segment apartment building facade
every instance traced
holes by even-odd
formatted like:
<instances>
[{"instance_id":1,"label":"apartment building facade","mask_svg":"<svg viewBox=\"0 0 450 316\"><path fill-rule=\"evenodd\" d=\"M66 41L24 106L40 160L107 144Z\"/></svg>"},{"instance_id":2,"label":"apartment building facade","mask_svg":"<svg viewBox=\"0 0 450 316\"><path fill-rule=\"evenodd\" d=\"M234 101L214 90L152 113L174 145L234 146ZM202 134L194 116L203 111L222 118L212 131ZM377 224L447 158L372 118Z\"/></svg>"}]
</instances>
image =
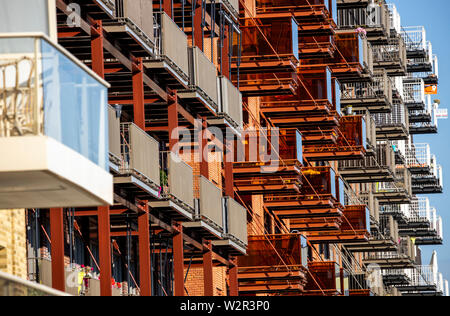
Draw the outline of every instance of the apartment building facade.
<instances>
[{"instance_id":1,"label":"apartment building facade","mask_svg":"<svg viewBox=\"0 0 450 316\"><path fill-rule=\"evenodd\" d=\"M17 23L5 17L0 34L1 105L0 148L6 148L0 157L0 209L19 209L0 213L0 269L29 280L77 296L233 296L296 295L301 296L448 295L448 284L438 270L436 253L428 266L421 261L420 247L443 244L442 220L425 195L443 193L442 169L427 144L414 144L414 134L437 134L437 120L447 114L433 97L438 85L438 64L423 27L403 28L396 7L383 1L299 0L85 0L74 3L64 0L39 0L33 9L22 1L0 1L8 16L22 16L28 23ZM32 11L39 18L27 19Z\"/></svg>"}]
</instances>

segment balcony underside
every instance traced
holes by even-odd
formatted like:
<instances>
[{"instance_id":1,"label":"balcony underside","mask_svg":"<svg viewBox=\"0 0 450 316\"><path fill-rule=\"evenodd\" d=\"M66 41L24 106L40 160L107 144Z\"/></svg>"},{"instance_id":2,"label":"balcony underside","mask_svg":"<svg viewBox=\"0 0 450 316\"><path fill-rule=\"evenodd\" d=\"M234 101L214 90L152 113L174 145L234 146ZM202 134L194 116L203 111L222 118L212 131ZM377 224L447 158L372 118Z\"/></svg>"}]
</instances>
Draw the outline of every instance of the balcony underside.
<instances>
[{"instance_id":1,"label":"balcony underside","mask_svg":"<svg viewBox=\"0 0 450 316\"><path fill-rule=\"evenodd\" d=\"M239 268L238 278L239 284L239 293L242 294L252 295L259 294L282 294L286 295L295 293L299 294L303 292L306 284L306 270L301 266L272 266L274 267Z\"/></svg>"},{"instance_id":2,"label":"balcony underside","mask_svg":"<svg viewBox=\"0 0 450 316\"><path fill-rule=\"evenodd\" d=\"M408 73L425 72L429 72L433 71L433 67L431 63L418 63L416 64L408 64L407 67Z\"/></svg>"},{"instance_id":3,"label":"balcony underside","mask_svg":"<svg viewBox=\"0 0 450 316\"><path fill-rule=\"evenodd\" d=\"M426 109L425 108L425 103L423 102L417 102L405 101L405 105L410 111L413 110L418 110L418 111Z\"/></svg>"},{"instance_id":4,"label":"balcony underside","mask_svg":"<svg viewBox=\"0 0 450 316\"><path fill-rule=\"evenodd\" d=\"M192 221L194 218L194 209L189 206L181 201L172 197L171 197L158 201L153 201L149 203L150 208L155 212L160 214L162 216L168 217L179 222Z\"/></svg>"},{"instance_id":5,"label":"balcony underside","mask_svg":"<svg viewBox=\"0 0 450 316\"><path fill-rule=\"evenodd\" d=\"M212 245L217 248L220 249L230 255L235 256L240 256L244 255L244 257L247 253L247 250L245 246L240 243L228 238L224 238L226 239L212 241Z\"/></svg>"},{"instance_id":6,"label":"balcony underside","mask_svg":"<svg viewBox=\"0 0 450 316\"><path fill-rule=\"evenodd\" d=\"M394 241L390 239L380 239L382 240L374 239L370 239L362 242L352 242L344 244L345 248L354 253L362 253L383 252L396 251L397 247Z\"/></svg>"},{"instance_id":7,"label":"balcony underside","mask_svg":"<svg viewBox=\"0 0 450 316\"><path fill-rule=\"evenodd\" d=\"M432 121L432 119L431 114L428 114L424 113L422 114L410 114L409 117L409 121L411 124L418 123L431 123Z\"/></svg>"},{"instance_id":8,"label":"balcony underside","mask_svg":"<svg viewBox=\"0 0 450 316\"><path fill-rule=\"evenodd\" d=\"M207 219L203 218L194 222L183 222L183 228L188 232L192 232L198 236L204 238L205 240L209 240L213 241L222 239L223 229L214 223Z\"/></svg>"},{"instance_id":9,"label":"balcony underside","mask_svg":"<svg viewBox=\"0 0 450 316\"><path fill-rule=\"evenodd\" d=\"M308 233L308 241L313 244L331 243L332 244L343 244L355 242L366 242L369 240L370 234L369 232L362 230L358 230L354 231L352 230L346 231L342 231L336 232L326 232Z\"/></svg>"},{"instance_id":10,"label":"balcony underside","mask_svg":"<svg viewBox=\"0 0 450 316\"><path fill-rule=\"evenodd\" d=\"M292 219L290 221L290 229L295 230L301 232L321 232L330 231L339 232L342 221L341 217L328 217L324 218L314 218Z\"/></svg>"},{"instance_id":11,"label":"balcony underside","mask_svg":"<svg viewBox=\"0 0 450 316\"><path fill-rule=\"evenodd\" d=\"M129 195L142 200L157 200L159 195L159 186L154 183L146 177L137 173L131 172L128 174L123 174L119 176L114 177L114 184L116 190L124 190Z\"/></svg>"},{"instance_id":12,"label":"balcony underside","mask_svg":"<svg viewBox=\"0 0 450 316\"><path fill-rule=\"evenodd\" d=\"M442 293L439 293L437 289L436 285L430 285L432 284L428 285L416 285L404 286L398 287L398 290L403 293L401 294L404 296L442 296Z\"/></svg>"},{"instance_id":13,"label":"balcony underside","mask_svg":"<svg viewBox=\"0 0 450 316\"><path fill-rule=\"evenodd\" d=\"M439 194L443 193L443 189L442 186L438 185L431 185L433 186L427 185L422 185L418 186L414 185L412 189L412 193L415 194Z\"/></svg>"},{"instance_id":14,"label":"balcony underside","mask_svg":"<svg viewBox=\"0 0 450 316\"><path fill-rule=\"evenodd\" d=\"M423 134L437 134L438 132L438 128L435 126L422 126L418 127L414 126L411 126L410 129L410 134L414 135Z\"/></svg>"},{"instance_id":15,"label":"balcony underside","mask_svg":"<svg viewBox=\"0 0 450 316\"><path fill-rule=\"evenodd\" d=\"M399 258L379 259L381 258L365 259L364 258L363 263L367 266L374 264L378 265L381 269L400 269L413 268L414 266L414 262L409 258L404 257L406 258Z\"/></svg>"},{"instance_id":16,"label":"balcony underside","mask_svg":"<svg viewBox=\"0 0 450 316\"><path fill-rule=\"evenodd\" d=\"M407 50L407 58L410 59L419 59L426 58L428 54L427 50L423 49L421 49L418 47L408 47Z\"/></svg>"},{"instance_id":17,"label":"balcony underside","mask_svg":"<svg viewBox=\"0 0 450 316\"><path fill-rule=\"evenodd\" d=\"M331 43L319 43L316 48L315 46L317 45L309 45L301 46L299 49L299 53L300 59L304 59L325 58L332 58L335 52L335 51Z\"/></svg>"},{"instance_id":18,"label":"balcony underside","mask_svg":"<svg viewBox=\"0 0 450 316\"><path fill-rule=\"evenodd\" d=\"M331 65L332 73L340 83L346 83L372 81L371 74L367 74L365 69L359 63L355 64L352 63L348 64L343 64Z\"/></svg>"},{"instance_id":19,"label":"balcony underside","mask_svg":"<svg viewBox=\"0 0 450 316\"><path fill-rule=\"evenodd\" d=\"M244 97L250 97L272 96L285 95L293 95L296 93L297 85L294 81L289 81L277 82L273 81L267 82L263 81L252 83L248 83L241 81L240 84L240 91ZM235 81L234 84L238 84Z\"/></svg>"},{"instance_id":20,"label":"balcony underside","mask_svg":"<svg viewBox=\"0 0 450 316\"><path fill-rule=\"evenodd\" d=\"M261 74L268 73L268 74L288 72L296 72L298 61L293 56L290 58L282 57L282 59L265 59L261 57L257 56L254 59L243 56L239 66L239 72L241 75L246 74ZM232 63L233 71L237 73L237 64Z\"/></svg>"},{"instance_id":21,"label":"balcony underside","mask_svg":"<svg viewBox=\"0 0 450 316\"><path fill-rule=\"evenodd\" d=\"M410 278L405 274L393 274L389 275L384 275L383 278L383 283L387 286L405 286L409 284L410 284Z\"/></svg>"},{"instance_id":22,"label":"balcony underside","mask_svg":"<svg viewBox=\"0 0 450 316\"><path fill-rule=\"evenodd\" d=\"M363 111L368 110L371 114L382 113L391 113L391 104L386 97L373 97L375 98L355 99L341 99L341 107L351 106L354 111Z\"/></svg>"},{"instance_id":23,"label":"balcony underside","mask_svg":"<svg viewBox=\"0 0 450 316\"><path fill-rule=\"evenodd\" d=\"M215 118L217 114L218 105L203 91L197 87L192 87L187 90L179 90L177 93L178 97L184 101L189 105L191 112L196 114L201 115L207 118Z\"/></svg>"},{"instance_id":24,"label":"balcony underside","mask_svg":"<svg viewBox=\"0 0 450 316\"><path fill-rule=\"evenodd\" d=\"M401 191L403 192L380 192L374 193L374 197L376 197L380 203L381 204L407 204L411 203L411 196L405 192Z\"/></svg>"},{"instance_id":25,"label":"balcony underside","mask_svg":"<svg viewBox=\"0 0 450 316\"><path fill-rule=\"evenodd\" d=\"M418 237L416 240L415 244L419 246L434 245L443 245L444 242L442 238L437 236L433 237Z\"/></svg>"},{"instance_id":26,"label":"balcony underside","mask_svg":"<svg viewBox=\"0 0 450 316\"><path fill-rule=\"evenodd\" d=\"M176 90L183 89L187 89L189 85L189 76L185 73L173 62L168 57L163 55L159 59L147 61L143 64L146 68L151 70L152 74L155 74L159 80L166 83L169 88Z\"/></svg>"},{"instance_id":27,"label":"balcony underside","mask_svg":"<svg viewBox=\"0 0 450 316\"><path fill-rule=\"evenodd\" d=\"M388 182L394 182L394 176L391 170L387 167L372 167L362 166L360 167L350 168L344 167L346 168L340 168L340 175L349 183L365 183Z\"/></svg>"},{"instance_id":28,"label":"balcony underside","mask_svg":"<svg viewBox=\"0 0 450 316\"><path fill-rule=\"evenodd\" d=\"M364 159L366 151L362 147L359 149L353 149L345 150L345 147L338 146L333 150L324 150L324 147L315 149L310 147L306 147L303 154L305 159L312 161L330 161L349 160L353 160Z\"/></svg>"},{"instance_id":29,"label":"balcony underside","mask_svg":"<svg viewBox=\"0 0 450 316\"><path fill-rule=\"evenodd\" d=\"M113 204L113 180L111 175L106 171L78 153L53 139L43 136L24 136L18 137L0 138L0 148L5 149L0 156L0 209L32 208L80 207L95 206Z\"/></svg>"},{"instance_id":30,"label":"balcony underside","mask_svg":"<svg viewBox=\"0 0 450 316\"><path fill-rule=\"evenodd\" d=\"M267 195L280 194L293 194L300 193L300 189L301 185L297 182L287 183L281 183L278 178L277 182L271 183L268 181L245 181L235 180L234 184L240 194L245 195L262 195L269 194Z\"/></svg>"},{"instance_id":31,"label":"balcony underside","mask_svg":"<svg viewBox=\"0 0 450 316\"><path fill-rule=\"evenodd\" d=\"M407 74L407 70L404 66L400 61L382 61L378 62L374 62L374 69L378 70L382 70L385 69L388 76L404 76Z\"/></svg>"},{"instance_id":32,"label":"balcony underside","mask_svg":"<svg viewBox=\"0 0 450 316\"><path fill-rule=\"evenodd\" d=\"M384 140L391 140L389 141L398 140L407 140L409 136L409 134L407 129L403 124L401 125L381 126L377 126L376 131L377 140L383 141Z\"/></svg>"}]
</instances>

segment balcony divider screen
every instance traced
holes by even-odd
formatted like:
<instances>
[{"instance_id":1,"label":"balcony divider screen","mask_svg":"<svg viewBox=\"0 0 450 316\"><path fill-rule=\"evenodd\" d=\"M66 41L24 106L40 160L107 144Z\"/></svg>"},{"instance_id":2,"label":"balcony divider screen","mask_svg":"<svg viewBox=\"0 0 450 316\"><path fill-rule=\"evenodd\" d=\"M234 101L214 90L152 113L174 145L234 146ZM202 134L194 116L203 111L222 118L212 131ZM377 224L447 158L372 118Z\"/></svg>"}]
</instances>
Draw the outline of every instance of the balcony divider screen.
<instances>
[{"instance_id":1,"label":"balcony divider screen","mask_svg":"<svg viewBox=\"0 0 450 316\"><path fill-rule=\"evenodd\" d=\"M117 113L114 108L110 107L108 107L109 129L109 150L112 155L116 158L120 158L121 156L121 143L120 122L120 118L117 117Z\"/></svg>"},{"instance_id":2,"label":"balcony divider screen","mask_svg":"<svg viewBox=\"0 0 450 316\"><path fill-rule=\"evenodd\" d=\"M193 209L194 207L193 172L192 168L178 157L174 156L174 154L169 154L169 172L168 177L170 194Z\"/></svg>"},{"instance_id":3,"label":"balcony divider screen","mask_svg":"<svg viewBox=\"0 0 450 316\"><path fill-rule=\"evenodd\" d=\"M153 2L146 0L116 0L116 13L118 18L127 18L133 22L147 37L153 40L154 36L153 18L151 18L153 15Z\"/></svg>"},{"instance_id":4,"label":"balcony divider screen","mask_svg":"<svg viewBox=\"0 0 450 316\"><path fill-rule=\"evenodd\" d=\"M214 102L217 108L218 102L217 77L217 71L216 67L198 47L192 47L192 79L195 80L191 83L199 88Z\"/></svg>"},{"instance_id":5,"label":"balcony divider screen","mask_svg":"<svg viewBox=\"0 0 450 316\"><path fill-rule=\"evenodd\" d=\"M228 208L229 234L235 237L239 240L245 244L248 244L247 216L247 210L233 199L228 197Z\"/></svg>"},{"instance_id":6,"label":"balcony divider screen","mask_svg":"<svg viewBox=\"0 0 450 316\"><path fill-rule=\"evenodd\" d=\"M221 229L223 229L223 221L222 198L222 191L215 185L203 176L200 179L200 216L205 219L210 220L213 224L217 225Z\"/></svg>"}]
</instances>

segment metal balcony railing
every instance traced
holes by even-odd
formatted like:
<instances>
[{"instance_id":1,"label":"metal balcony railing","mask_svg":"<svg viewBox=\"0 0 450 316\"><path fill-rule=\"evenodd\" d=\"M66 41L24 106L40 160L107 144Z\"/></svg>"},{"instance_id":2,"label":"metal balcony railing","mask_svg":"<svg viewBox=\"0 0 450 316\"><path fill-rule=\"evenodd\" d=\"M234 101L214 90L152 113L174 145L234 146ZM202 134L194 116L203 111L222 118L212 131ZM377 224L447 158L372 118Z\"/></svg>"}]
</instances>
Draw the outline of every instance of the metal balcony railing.
<instances>
[{"instance_id":1,"label":"metal balcony railing","mask_svg":"<svg viewBox=\"0 0 450 316\"><path fill-rule=\"evenodd\" d=\"M427 46L426 34L425 29L423 26L415 26L411 27L406 27L402 28L402 30L401 34L405 42L407 50L410 51L421 51L426 52Z\"/></svg>"},{"instance_id":2,"label":"metal balcony railing","mask_svg":"<svg viewBox=\"0 0 450 316\"><path fill-rule=\"evenodd\" d=\"M419 78L418 78L413 79L404 81L404 100L405 104L425 104L425 87L423 79Z\"/></svg>"},{"instance_id":3,"label":"metal balcony railing","mask_svg":"<svg viewBox=\"0 0 450 316\"><path fill-rule=\"evenodd\" d=\"M403 39L400 37L389 40L389 44L379 45L372 45L373 53L374 63L382 63L384 64L388 62L392 62L400 64L404 68L406 69L407 58L405 45Z\"/></svg>"},{"instance_id":4,"label":"metal balcony railing","mask_svg":"<svg viewBox=\"0 0 450 316\"><path fill-rule=\"evenodd\" d=\"M344 83L341 88L341 100L359 100L363 99L386 98L390 102L392 102L392 95L391 82L389 78L386 73L382 74L378 74L373 76L373 83L369 82L362 82Z\"/></svg>"},{"instance_id":5,"label":"metal balcony railing","mask_svg":"<svg viewBox=\"0 0 450 316\"><path fill-rule=\"evenodd\" d=\"M431 152L429 144L423 144L415 143L410 146L406 151L406 161L408 169L422 169L426 168L427 169L431 168Z\"/></svg>"},{"instance_id":6,"label":"metal balcony railing","mask_svg":"<svg viewBox=\"0 0 450 316\"><path fill-rule=\"evenodd\" d=\"M378 144L375 151L376 153L375 157L366 157L362 160L345 160L339 162L339 169L348 168L359 168L357 169L364 168L387 168L393 172L395 171L395 155L391 145L385 144Z\"/></svg>"},{"instance_id":7,"label":"metal balcony railing","mask_svg":"<svg viewBox=\"0 0 450 316\"><path fill-rule=\"evenodd\" d=\"M103 169L109 171L107 83L103 81L91 70L59 45L55 44L47 37L41 34L18 34L10 33L0 35L0 104L0 137L25 136L47 136L72 149Z\"/></svg>"},{"instance_id":8,"label":"metal balcony railing","mask_svg":"<svg viewBox=\"0 0 450 316\"><path fill-rule=\"evenodd\" d=\"M412 199L412 203L407 207L409 208L408 221L410 223L427 223L431 224L432 220L433 222L432 215L432 208L431 210L429 199L424 197L417 197Z\"/></svg>"},{"instance_id":9,"label":"metal balcony railing","mask_svg":"<svg viewBox=\"0 0 450 316\"><path fill-rule=\"evenodd\" d=\"M377 193L398 193L405 194L410 197L412 193L411 174L408 169L404 168L398 168L397 166L395 173L395 182L385 182L377 183L375 191Z\"/></svg>"},{"instance_id":10,"label":"metal balcony railing","mask_svg":"<svg viewBox=\"0 0 450 316\"><path fill-rule=\"evenodd\" d=\"M391 29L396 31L397 34L400 34L402 30L401 21L401 17L398 11L396 6L392 3L388 3L387 5L389 10L390 17L390 21Z\"/></svg>"},{"instance_id":11,"label":"metal balcony railing","mask_svg":"<svg viewBox=\"0 0 450 316\"><path fill-rule=\"evenodd\" d=\"M122 157L121 148L121 130L120 119L117 114L117 111L113 107L109 106L108 109L109 134L109 152L111 161L115 163L120 166Z\"/></svg>"},{"instance_id":12,"label":"metal balcony railing","mask_svg":"<svg viewBox=\"0 0 450 316\"><path fill-rule=\"evenodd\" d=\"M381 113L373 114L372 116L375 121L377 127L390 127L401 126L405 128L409 128L407 117L407 110L402 102L395 100L393 102L391 113Z\"/></svg>"},{"instance_id":13,"label":"metal balcony railing","mask_svg":"<svg viewBox=\"0 0 450 316\"><path fill-rule=\"evenodd\" d=\"M415 266L414 269L406 269L405 271L407 275L411 281L408 286L413 288L418 287L433 287L437 290L441 289L440 288L440 280L438 271L434 267L430 265L424 266Z\"/></svg>"},{"instance_id":14,"label":"metal balcony railing","mask_svg":"<svg viewBox=\"0 0 450 316\"><path fill-rule=\"evenodd\" d=\"M387 6L374 3L366 7L356 8L339 8L337 15L337 23L340 28L351 28L353 29L358 27L371 28L381 28L387 31L391 30L390 29L390 14Z\"/></svg>"},{"instance_id":15,"label":"metal balcony railing","mask_svg":"<svg viewBox=\"0 0 450 316\"><path fill-rule=\"evenodd\" d=\"M121 134L123 135L122 148L122 153L123 165L121 168L121 173L132 175L154 188L160 188L160 178L159 143L144 131L132 123L121 123Z\"/></svg>"},{"instance_id":16,"label":"metal balcony railing","mask_svg":"<svg viewBox=\"0 0 450 316\"><path fill-rule=\"evenodd\" d=\"M154 14L156 23L155 24L154 34L155 44L155 56L156 60L164 60L177 70L180 76L186 81L189 77L188 37L167 14L163 12L158 12Z\"/></svg>"}]
</instances>

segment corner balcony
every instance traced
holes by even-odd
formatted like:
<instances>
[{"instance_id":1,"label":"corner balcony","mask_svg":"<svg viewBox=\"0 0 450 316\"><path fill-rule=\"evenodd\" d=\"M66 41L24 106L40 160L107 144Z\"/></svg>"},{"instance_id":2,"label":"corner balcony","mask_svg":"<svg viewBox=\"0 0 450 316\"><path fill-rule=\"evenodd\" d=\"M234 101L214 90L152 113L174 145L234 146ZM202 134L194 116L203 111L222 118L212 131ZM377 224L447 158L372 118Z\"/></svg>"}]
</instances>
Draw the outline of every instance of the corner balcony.
<instances>
[{"instance_id":1,"label":"corner balcony","mask_svg":"<svg viewBox=\"0 0 450 316\"><path fill-rule=\"evenodd\" d=\"M402 238L398 247L398 251L389 252L367 253L364 256L363 261L365 265L369 265L374 264L378 265L382 269L400 269L413 267L415 260L415 250L414 245L410 238Z\"/></svg>"},{"instance_id":2,"label":"corner balcony","mask_svg":"<svg viewBox=\"0 0 450 316\"><path fill-rule=\"evenodd\" d=\"M333 70L333 75L342 83L354 81L370 81L374 70L372 46L364 36L353 32L341 31L336 34L335 40L335 44L340 54L335 54L333 62L331 66Z\"/></svg>"},{"instance_id":3,"label":"corner balcony","mask_svg":"<svg viewBox=\"0 0 450 316\"><path fill-rule=\"evenodd\" d=\"M301 169L304 184L300 193L296 195L282 195L266 196L264 199L264 205L281 219L325 218L323 217L338 218L342 216L344 210L343 206L344 202L344 184L341 178L337 177L333 169L329 167L306 167Z\"/></svg>"},{"instance_id":4,"label":"corner balcony","mask_svg":"<svg viewBox=\"0 0 450 316\"><path fill-rule=\"evenodd\" d=\"M288 235L277 235L249 236L248 256L240 256L238 260L239 272L238 270L239 290L240 295L269 295L273 294L284 295L300 294L303 293L307 282L308 256L308 247L306 239L302 235L296 234L290 234Z\"/></svg>"},{"instance_id":5,"label":"corner balcony","mask_svg":"<svg viewBox=\"0 0 450 316\"><path fill-rule=\"evenodd\" d=\"M0 36L0 69L4 75L0 80L0 147L5 150L0 159L0 205L1 209L32 208L77 207L113 204L113 181L109 172L107 84L60 46L52 43L46 36L39 34L11 34Z\"/></svg>"},{"instance_id":6,"label":"corner balcony","mask_svg":"<svg viewBox=\"0 0 450 316\"><path fill-rule=\"evenodd\" d=\"M364 111L368 110L371 114L378 113L389 113L392 107L393 97L390 79L385 72L382 73L378 73L373 76L373 82L365 82L343 83L341 89L341 103L342 107L351 107L355 111Z\"/></svg>"},{"instance_id":7,"label":"corner balcony","mask_svg":"<svg viewBox=\"0 0 450 316\"><path fill-rule=\"evenodd\" d=\"M349 183L363 183L386 182L394 181L395 163L395 155L391 145L385 144L379 144L375 151L375 156L370 156L363 159L365 160L345 160L339 162L339 171L342 177Z\"/></svg>"},{"instance_id":8,"label":"corner balcony","mask_svg":"<svg viewBox=\"0 0 450 316\"><path fill-rule=\"evenodd\" d=\"M380 141L407 140L409 136L409 114L407 109L402 102L398 101L393 101L391 113L380 113L372 115L376 125L377 140Z\"/></svg>"},{"instance_id":9,"label":"corner balcony","mask_svg":"<svg viewBox=\"0 0 450 316\"><path fill-rule=\"evenodd\" d=\"M405 44L402 38L400 36L388 39L388 44L380 45L372 45L373 53L373 65L376 70L385 69L389 76L405 76L407 72L407 64L406 49Z\"/></svg>"}]
</instances>

